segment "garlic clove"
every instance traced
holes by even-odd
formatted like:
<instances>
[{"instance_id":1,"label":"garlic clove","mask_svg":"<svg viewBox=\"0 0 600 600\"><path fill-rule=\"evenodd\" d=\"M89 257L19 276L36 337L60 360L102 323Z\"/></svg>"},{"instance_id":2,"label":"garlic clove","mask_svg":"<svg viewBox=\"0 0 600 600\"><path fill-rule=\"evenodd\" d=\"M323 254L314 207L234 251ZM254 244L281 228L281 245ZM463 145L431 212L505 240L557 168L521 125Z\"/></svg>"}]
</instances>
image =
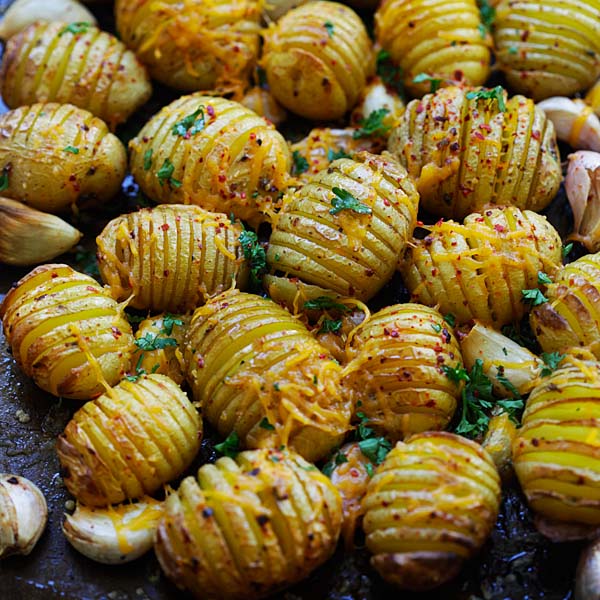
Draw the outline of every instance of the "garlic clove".
<instances>
[{"instance_id":1,"label":"garlic clove","mask_svg":"<svg viewBox=\"0 0 600 600\"><path fill-rule=\"evenodd\" d=\"M543 110L549 120L553 123L558 139L569 144L575 149L600 151L600 121L591 107L581 100L577 99L573 100L565 97L552 97L537 103L537 106Z\"/></svg>"},{"instance_id":2,"label":"garlic clove","mask_svg":"<svg viewBox=\"0 0 600 600\"><path fill-rule=\"evenodd\" d=\"M8 474L0 474L0 558L15 554L28 555L32 550L44 530L47 520L47 506L44 496L35 484L25 478Z\"/></svg>"},{"instance_id":3,"label":"garlic clove","mask_svg":"<svg viewBox=\"0 0 600 600\"><path fill-rule=\"evenodd\" d=\"M163 511L163 503L148 497L134 504L125 504L104 508L91 508L78 504L73 515L64 515L63 532L70 544L81 553L92 560L105 564L119 564L132 561L144 554L152 548L154 534Z\"/></svg>"},{"instance_id":4,"label":"garlic clove","mask_svg":"<svg viewBox=\"0 0 600 600\"><path fill-rule=\"evenodd\" d=\"M400 96L391 92L389 88L384 84L380 77L373 77L362 92L357 105L351 115L351 123L355 124L359 124L361 120L367 119L372 112L384 109L388 111L383 120L383 125L389 128L388 132L397 124L405 111L405 104Z\"/></svg>"},{"instance_id":5,"label":"garlic clove","mask_svg":"<svg viewBox=\"0 0 600 600\"><path fill-rule=\"evenodd\" d=\"M25 266L39 264L51 260L67 251L77 244L82 237L82 233L58 217L31 208L19 202L4 198L0 198L0 261L10 265Z\"/></svg>"},{"instance_id":6,"label":"garlic clove","mask_svg":"<svg viewBox=\"0 0 600 600\"><path fill-rule=\"evenodd\" d=\"M587 546L581 553L577 569L575 583L575 600L597 600L600 596L600 540L598 539Z\"/></svg>"}]
</instances>

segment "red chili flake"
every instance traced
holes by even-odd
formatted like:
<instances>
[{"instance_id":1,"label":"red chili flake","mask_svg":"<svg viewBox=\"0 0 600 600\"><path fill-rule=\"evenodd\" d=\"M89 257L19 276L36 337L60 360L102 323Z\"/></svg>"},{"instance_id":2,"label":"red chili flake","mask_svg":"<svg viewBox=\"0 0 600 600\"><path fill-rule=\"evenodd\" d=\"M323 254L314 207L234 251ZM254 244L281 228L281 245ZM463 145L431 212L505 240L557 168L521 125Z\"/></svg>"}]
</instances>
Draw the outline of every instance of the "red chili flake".
<instances>
[{"instance_id":1,"label":"red chili flake","mask_svg":"<svg viewBox=\"0 0 600 600\"><path fill-rule=\"evenodd\" d=\"M355 468L351 468L349 471L350 476L354 478L358 478L360 476L360 472Z\"/></svg>"},{"instance_id":2,"label":"red chili flake","mask_svg":"<svg viewBox=\"0 0 600 600\"><path fill-rule=\"evenodd\" d=\"M506 230L506 229L503 225L497 224L495 224L494 227L495 230L500 233L504 233Z\"/></svg>"},{"instance_id":3,"label":"red chili flake","mask_svg":"<svg viewBox=\"0 0 600 600\"><path fill-rule=\"evenodd\" d=\"M218 177L218 181L221 183L224 183L226 180L226 176L224 174L220 174Z\"/></svg>"},{"instance_id":4,"label":"red chili flake","mask_svg":"<svg viewBox=\"0 0 600 600\"><path fill-rule=\"evenodd\" d=\"M421 103L419 103L416 108L416 113L419 114L423 112L424 110L423 104Z\"/></svg>"},{"instance_id":5,"label":"red chili flake","mask_svg":"<svg viewBox=\"0 0 600 600\"><path fill-rule=\"evenodd\" d=\"M111 329L112 333L114 338L117 339L122 336L122 332L116 327L114 325Z\"/></svg>"},{"instance_id":6,"label":"red chili flake","mask_svg":"<svg viewBox=\"0 0 600 600\"><path fill-rule=\"evenodd\" d=\"M98 291L96 287L92 286L86 286L86 290L92 292L96 292Z\"/></svg>"},{"instance_id":7,"label":"red chili flake","mask_svg":"<svg viewBox=\"0 0 600 600\"><path fill-rule=\"evenodd\" d=\"M486 123L483 123L479 125L479 128L489 133L490 131L491 133L492 129L490 125Z\"/></svg>"},{"instance_id":8,"label":"red chili flake","mask_svg":"<svg viewBox=\"0 0 600 600\"><path fill-rule=\"evenodd\" d=\"M387 207L391 206L391 204L387 198L384 198L383 201L384 205Z\"/></svg>"},{"instance_id":9,"label":"red chili flake","mask_svg":"<svg viewBox=\"0 0 600 600\"><path fill-rule=\"evenodd\" d=\"M484 135L479 132L474 132L473 137L481 141L485 140L485 139Z\"/></svg>"},{"instance_id":10,"label":"red chili flake","mask_svg":"<svg viewBox=\"0 0 600 600\"><path fill-rule=\"evenodd\" d=\"M170 228L169 224L165 223L159 227L161 228L160 229L165 232L169 230Z\"/></svg>"},{"instance_id":11,"label":"red chili flake","mask_svg":"<svg viewBox=\"0 0 600 600\"><path fill-rule=\"evenodd\" d=\"M319 359L324 359L328 358L327 354L323 353L320 353L319 355Z\"/></svg>"},{"instance_id":12,"label":"red chili flake","mask_svg":"<svg viewBox=\"0 0 600 600\"><path fill-rule=\"evenodd\" d=\"M204 368L205 364L204 358L202 357L198 357L197 362L197 366L200 368Z\"/></svg>"},{"instance_id":13,"label":"red chili flake","mask_svg":"<svg viewBox=\"0 0 600 600\"><path fill-rule=\"evenodd\" d=\"M58 275L56 272L54 272L51 274L51 278L55 278L59 276Z\"/></svg>"},{"instance_id":14,"label":"red chili flake","mask_svg":"<svg viewBox=\"0 0 600 600\"><path fill-rule=\"evenodd\" d=\"M538 130L533 130L531 136L533 139L538 140L541 138L541 132Z\"/></svg>"},{"instance_id":15,"label":"red chili flake","mask_svg":"<svg viewBox=\"0 0 600 600\"><path fill-rule=\"evenodd\" d=\"M164 277L168 277L170 273L171 272L167 269L166 268L163 272Z\"/></svg>"},{"instance_id":16,"label":"red chili flake","mask_svg":"<svg viewBox=\"0 0 600 600\"><path fill-rule=\"evenodd\" d=\"M208 105L206 109L208 115L212 118L216 117L215 116L215 111L213 106L212 105Z\"/></svg>"}]
</instances>

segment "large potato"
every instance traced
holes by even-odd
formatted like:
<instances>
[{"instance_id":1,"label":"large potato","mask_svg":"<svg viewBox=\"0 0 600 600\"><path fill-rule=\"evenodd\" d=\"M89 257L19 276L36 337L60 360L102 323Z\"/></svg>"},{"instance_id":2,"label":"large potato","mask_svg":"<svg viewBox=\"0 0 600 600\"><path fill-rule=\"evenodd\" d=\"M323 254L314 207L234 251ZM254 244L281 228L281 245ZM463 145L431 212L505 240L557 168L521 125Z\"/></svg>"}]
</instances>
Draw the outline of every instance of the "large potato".
<instances>
[{"instance_id":1,"label":"large potato","mask_svg":"<svg viewBox=\"0 0 600 600\"><path fill-rule=\"evenodd\" d=\"M152 91L149 79L145 70L132 52L113 36L85 23L37 22L9 40L4 53L0 70L2 100L11 108L42 102L69 103L89 111L106 122L113 128L127 118L149 99Z\"/></svg>"},{"instance_id":2,"label":"large potato","mask_svg":"<svg viewBox=\"0 0 600 600\"><path fill-rule=\"evenodd\" d=\"M118 191L125 174L127 163L126 150L118 138L110 133L105 123L87 111L67 104L46 103L23 107L8 112L0 116L0 190L3 196L21 201L44 212L60 212L75 207L80 198L102 201L110 200Z\"/></svg>"}]
</instances>

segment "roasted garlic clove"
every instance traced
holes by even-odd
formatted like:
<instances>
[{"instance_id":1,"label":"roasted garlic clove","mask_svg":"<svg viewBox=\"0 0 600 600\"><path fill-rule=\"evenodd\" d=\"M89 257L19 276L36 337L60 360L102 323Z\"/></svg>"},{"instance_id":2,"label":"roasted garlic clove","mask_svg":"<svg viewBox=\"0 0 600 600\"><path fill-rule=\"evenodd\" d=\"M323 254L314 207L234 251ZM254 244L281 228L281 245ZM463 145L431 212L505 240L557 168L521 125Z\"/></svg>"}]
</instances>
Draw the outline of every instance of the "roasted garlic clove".
<instances>
[{"instance_id":1,"label":"roasted garlic clove","mask_svg":"<svg viewBox=\"0 0 600 600\"><path fill-rule=\"evenodd\" d=\"M46 501L42 493L34 483L22 477L8 474L0 474L0 558L15 554L28 555L32 550L44 530L47 520L47 508Z\"/></svg>"},{"instance_id":2,"label":"roasted garlic clove","mask_svg":"<svg viewBox=\"0 0 600 600\"><path fill-rule=\"evenodd\" d=\"M62 529L64 534L71 545L82 554L95 561L105 564L119 564L132 561L144 554L152 548L154 535L163 511L163 503L146 496L136 504L125 504L104 508L91 508L78 504L74 513L66 516Z\"/></svg>"},{"instance_id":3,"label":"roasted garlic clove","mask_svg":"<svg viewBox=\"0 0 600 600\"><path fill-rule=\"evenodd\" d=\"M382 132L385 137L391 128L397 124L405 109L405 104L400 96L392 92L384 83L380 77L374 77L363 90L359 98L359 102L353 111L351 117L351 121L359 126L361 121L365 120L376 111L386 111L382 120L383 129Z\"/></svg>"},{"instance_id":4,"label":"roasted garlic clove","mask_svg":"<svg viewBox=\"0 0 600 600\"><path fill-rule=\"evenodd\" d=\"M600 539L594 541L582 551L577 568L575 583L575 600L597 600L600 596Z\"/></svg>"},{"instance_id":5,"label":"roasted garlic clove","mask_svg":"<svg viewBox=\"0 0 600 600\"><path fill-rule=\"evenodd\" d=\"M82 233L58 217L36 210L16 201L0 197L0 229L3 233L0 237L0 262L20 266L34 265L49 261L72 248L82 238Z\"/></svg>"},{"instance_id":6,"label":"roasted garlic clove","mask_svg":"<svg viewBox=\"0 0 600 600\"><path fill-rule=\"evenodd\" d=\"M513 476L514 472L512 465L512 445L517 433L517 428L507 413L503 412L502 414L492 417L489 422L488 427L482 446L488 453L492 459L497 469L502 480L507 482Z\"/></svg>"}]
</instances>

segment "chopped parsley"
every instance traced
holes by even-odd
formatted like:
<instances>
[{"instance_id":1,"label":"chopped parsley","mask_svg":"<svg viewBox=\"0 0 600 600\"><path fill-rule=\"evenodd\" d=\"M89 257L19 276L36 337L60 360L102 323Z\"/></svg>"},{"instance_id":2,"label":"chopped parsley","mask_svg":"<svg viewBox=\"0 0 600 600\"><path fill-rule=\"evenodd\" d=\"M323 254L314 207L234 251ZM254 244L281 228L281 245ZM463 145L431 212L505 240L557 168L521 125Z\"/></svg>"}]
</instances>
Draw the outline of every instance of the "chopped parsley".
<instances>
[{"instance_id":1,"label":"chopped parsley","mask_svg":"<svg viewBox=\"0 0 600 600\"><path fill-rule=\"evenodd\" d=\"M302 307L306 310L338 310L342 312L349 312L350 308L347 306L336 301L329 297L325 296L321 296L314 299L306 301Z\"/></svg>"},{"instance_id":2,"label":"chopped parsley","mask_svg":"<svg viewBox=\"0 0 600 600\"><path fill-rule=\"evenodd\" d=\"M9 186L9 174L11 169L11 165L10 164L3 167L2 172L0 176L0 191L5 191Z\"/></svg>"},{"instance_id":3,"label":"chopped parsley","mask_svg":"<svg viewBox=\"0 0 600 600\"><path fill-rule=\"evenodd\" d=\"M174 170L174 165L169 158L166 158L162 166L157 173L160 185L163 186L167 181L172 185L176 187L180 187L182 183L172 177Z\"/></svg>"},{"instance_id":4,"label":"chopped parsley","mask_svg":"<svg viewBox=\"0 0 600 600\"><path fill-rule=\"evenodd\" d=\"M332 198L331 203L333 208L329 210L329 213L333 215L337 214L344 210L349 210L361 214L372 214L372 209L368 206L360 201L347 191L337 187L333 187L332 191L335 196Z\"/></svg>"},{"instance_id":5,"label":"chopped parsley","mask_svg":"<svg viewBox=\"0 0 600 600\"><path fill-rule=\"evenodd\" d=\"M332 38L334 33L334 24L329 21L325 21L323 25L327 31L329 37Z\"/></svg>"},{"instance_id":6,"label":"chopped parsley","mask_svg":"<svg viewBox=\"0 0 600 600\"><path fill-rule=\"evenodd\" d=\"M481 23L477 26L481 39L485 39L487 35L488 31L486 27Z\"/></svg>"},{"instance_id":7,"label":"chopped parsley","mask_svg":"<svg viewBox=\"0 0 600 600\"><path fill-rule=\"evenodd\" d=\"M275 430L275 427L268 421L267 417L265 417L260 421L259 426L262 428L266 430Z\"/></svg>"},{"instance_id":8,"label":"chopped parsley","mask_svg":"<svg viewBox=\"0 0 600 600\"><path fill-rule=\"evenodd\" d=\"M448 313L443 317L446 323L451 327L455 327L456 323L456 318L452 313Z\"/></svg>"},{"instance_id":9,"label":"chopped parsley","mask_svg":"<svg viewBox=\"0 0 600 600\"><path fill-rule=\"evenodd\" d=\"M65 27L59 32L59 37L67 33L78 34L87 32L88 29L94 25L88 22L75 22L70 24Z\"/></svg>"},{"instance_id":10,"label":"chopped parsley","mask_svg":"<svg viewBox=\"0 0 600 600\"><path fill-rule=\"evenodd\" d=\"M76 155L79 154L79 148L75 147L71 145L67 145L63 150L66 152L71 153Z\"/></svg>"},{"instance_id":11,"label":"chopped parsley","mask_svg":"<svg viewBox=\"0 0 600 600\"><path fill-rule=\"evenodd\" d=\"M545 352L541 354L541 358L545 365L542 369L540 373L542 377L550 376L549 375L556 370L566 355L558 352L546 353Z\"/></svg>"},{"instance_id":12,"label":"chopped parsley","mask_svg":"<svg viewBox=\"0 0 600 600\"><path fill-rule=\"evenodd\" d=\"M265 273L267 268L266 259L266 254L265 250L258 240L256 233L248 230L243 230L239 236L239 240L244 257L248 262L250 267L251 283L255 286L260 286L263 274Z\"/></svg>"},{"instance_id":13,"label":"chopped parsley","mask_svg":"<svg viewBox=\"0 0 600 600\"><path fill-rule=\"evenodd\" d=\"M337 333L341 328L342 324L341 320L326 319L324 319L318 332L319 333Z\"/></svg>"},{"instance_id":14,"label":"chopped parsley","mask_svg":"<svg viewBox=\"0 0 600 600\"><path fill-rule=\"evenodd\" d=\"M482 89L475 91L468 92L465 97L470 100L474 99L478 100L496 100L498 104L498 107L501 112L506 112L506 105L504 99L504 90L502 86L499 85L491 89Z\"/></svg>"},{"instance_id":15,"label":"chopped parsley","mask_svg":"<svg viewBox=\"0 0 600 600\"><path fill-rule=\"evenodd\" d=\"M346 152L342 149L340 149L336 151L334 151L330 148L329 148L327 153L327 157L328 161L332 162L335 160L343 158L351 158L351 155Z\"/></svg>"},{"instance_id":16,"label":"chopped parsley","mask_svg":"<svg viewBox=\"0 0 600 600\"><path fill-rule=\"evenodd\" d=\"M168 313L166 313L162 319L162 327L161 332L168 336L172 334L173 327L176 325L181 326L183 325L183 321L180 319Z\"/></svg>"},{"instance_id":17,"label":"chopped parsley","mask_svg":"<svg viewBox=\"0 0 600 600\"><path fill-rule=\"evenodd\" d=\"M533 289L527 289L521 291L522 297L522 301L527 304L531 305L533 307L546 303L548 300L544 295L537 287Z\"/></svg>"},{"instance_id":18,"label":"chopped parsley","mask_svg":"<svg viewBox=\"0 0 600 600\"><path fill-rule=\"evenodd\" d=\"M172 134L180 136L188 139L193 135L203 130L205 126L204 106L200 105L197 110L175 123L175 124L172 128Z\"/></svg>"},{"instance_id":19,"label":"chopped parsley","mask_svg":"<svg viewBox=\"0 0 600 600\"><path fill-rule=\"evenodd\" d=\"M342 451L338 449L335 453L325 465L322 470L322 471L326 476L330 477L332 473L336 466L349 462L347 457Z\"/></svg>"},{"instance_id":20,"label":"chopped parsley","mask_svg":"<svg viewBox=\"0 0 600 600\"><path fill-rule=\"evenodd\" d=\"M491 31L493 24L495 20L496 12L495 8L490 4L488 0L478 0L480 15L481 23L487 31Z\"/></svg>"},{"instance_id":21,"label":"chopped parsley","mask_svg":"<svg viewBox=\"0 0 600 600\"><path fill-rule=\"evenodd\" d=\"M546 273L542 272L538 272L537 279L539 285L547 285L552 284L552 280L550 278Z\"/></svg>"},{"instance_id":22,"label":"chopped parsley","mask_svg":"<svg viewBox=\"0 0 600 600\"><path fill-rule=\"evenodd\" d=\"M177 346L177 341L173 338L160 337L150 333L148 333L134 341L137 347L144 351L151 351Z\"/></svg>"},{"instance_id":23,"label":"chopped parsley","mask_svg":"<svg viewBox=\"0 0 600 600\"><path fill-rule=\"evenodd\" d=\"M376 62L376 69L377 75L381 78L384 83L393 89L402 97L404 96L404 90L402 69L392 62L390 53L385 50L380 50L377 55Z\"/></svg>"},{"instance_id":24,"label":"chopped parsley","mask_svg":"<svg viewBox=\"0 0 600 600\"><path fill-rule=\"evenodd\" d=\"M145 151L143 158L143 167L146 171L150 169L152 165L152 163L153 149L151 148Z\"/></svg>"},{"instance_id":25,"label":"chopped parsley","mask_svg":"<svg viewBox=\"0 0 600 600\"><path fill-rule=\"evenodd\" d=\"M378 465L382 463L389 452L392 448L392 443L383 437L376 437L365 439L359 442L359 447L362 453L375 464Z\"/></svg>"},{"instance_id":26,"label":"chopped parsley","mask_svg":"<svg viewBox=\"0 0 600 600\"><path fill-rule=\"evenodd\" d=\"M496 378L501 385L509 392L512 394L513 398L519 400L523 400L518 390L514 385L505 375L505 370L503 366L498 366L497 371Z\"/></svg>"},{"instance_id":27,"label":"chopped parsley","mask_svg":"<svg viewBox=\"0 0 600 600\"><path fill-rule=\"evenodd\" d=\"M432 323L431 327L436 333L440 333L442 329L442 328L439 324L435 323Z\"/></svg>"},{"instance_id":28,"label":"chopped parsley","mask_svg":"<svg viewBox=\"0 0 600 600\"><path fill-rule=\"evenodd\" d=\"M293 161L293 165L292 170L293 174L298 175L305 172L309 169L309 164L305 157L297 150L294 150L292 155Z\"/></svg>"},{"instance_id":29,"label":"chopped parsley","mask_svg":"<svg viewBox=\"0 0 600 600\"><path fill-rule=\"evenodd\" d=\"M240 442L238 434L234 430L225 440L224 442L215 445L215 450L224 455L225 456L233 458L240 452Z\"/></svg>"},{"instance_id":30,"label":"chopped parsley","mask_svg":"<svg viewBox=\"0 0 600 600\"><path fill-rule=\"evenodd\" d=\"M574 245L572 242L567 244L562 248L562 254L563 260L566 259L572 250Z\"/></svg>"},{"instance_id":31,"label":"chopped parsley","mask_svg":"<svg viewBox=\"0 0 600 600\"><path fill-rule=\"evenodd\" d=\"M518 50L516 46L510 46L508 49L508 53L513 55L516 54L517 54Z\"/></svg>"},{"instance_id":32,"label":"chopped parsley","mask_svg":"<svg viewBox=\"0 0 600 600\"><path fill-rule=\"evenodd\" d=\"M413 83L420 84L418 83L430 82L430 93L435 93L440 87L442 83L443 79L433 77L425 73L420 73L413 78Z\"/></svg>"},{"instance_id":33,"label":"chopped parsley","mask_svg":"<svg viewBox=\"0 0 600 600\"><path fill-rule=\"evenodd\" d=\"M371 112L366 119L364 118L359 121L360 128L353 132L353 138L356 139L373 136L383 136L389 131L390 126L383 123L385 116L390 113L389 109L382 107L384 108L377 109Z\"/></svg>"}]
</instances>

